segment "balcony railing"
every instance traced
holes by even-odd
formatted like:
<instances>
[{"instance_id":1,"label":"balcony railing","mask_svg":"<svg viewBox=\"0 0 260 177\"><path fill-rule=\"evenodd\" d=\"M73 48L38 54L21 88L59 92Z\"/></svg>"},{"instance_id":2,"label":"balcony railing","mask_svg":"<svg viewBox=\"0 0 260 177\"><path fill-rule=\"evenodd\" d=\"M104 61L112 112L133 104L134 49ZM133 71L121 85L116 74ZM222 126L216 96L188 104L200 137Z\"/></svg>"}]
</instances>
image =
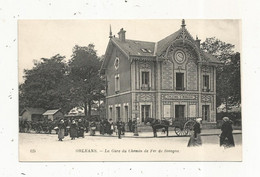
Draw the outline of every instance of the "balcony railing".
<instances>
[{"instance_id":1,"label":"balcony railing","mask_svg":"<svg viewBox=\"0 0 260 177\"><path fill-rule=\"evenodd\" d=\"M176 90L179 91L185 91L185 87L176 87Z\"/></svg>"},{"instance_id":2,"label":"balcony railing","mask_svg":"<svg viewBox=\"0 0 260 177\"><path fill-rule=\"evenodd\" d=\"M203 88L202 91L205 92L210 92L210 89L206 87L207 88Z\"/></svg>"},{"instance_id":3,"label":"balcony railing","mask_svg":"<svg viewBox=\"0 0 260 177\"><path fill-rule=\"evenodd\" d=\"M148 84L144 84L141 86L141 90L150 90L150 86Z\"/></svg>"}]
</instances>

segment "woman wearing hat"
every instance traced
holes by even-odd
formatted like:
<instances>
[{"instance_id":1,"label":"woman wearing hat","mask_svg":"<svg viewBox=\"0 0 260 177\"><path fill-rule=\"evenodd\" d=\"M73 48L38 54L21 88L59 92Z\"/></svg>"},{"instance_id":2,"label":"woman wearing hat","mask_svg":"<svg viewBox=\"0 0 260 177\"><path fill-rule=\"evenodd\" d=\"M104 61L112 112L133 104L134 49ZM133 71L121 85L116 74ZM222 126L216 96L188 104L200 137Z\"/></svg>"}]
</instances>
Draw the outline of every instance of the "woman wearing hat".
<instances>
[{"instance_id":1,"label":"woman wearing hat","mask_svg":"<svg viewBox=\"0 0 260 177\"><path fill-rule=\"evenodd\" d=\"M58 137L59 141L64 141L61 139L64 139L64 135L65 129L66 128L64 122L64 121L65 120L61 119L58 125Z\"/></svg>"},{"instance_id":2,"label":"woman wearing hat","mask_svg":"<svg viewBox=\"0 0 260 177\"><path fill-rule=\"evenodd\" d=\"M200 124L202 120L201 118L197 118L196 121L196 122L193 126L193 132L192 130L191 135L188 143L188 147L197 146L201 146L202 144L200 133L201 133L201 124Z\"/></svg>"},{"instance_id":3,"label":"woman wearing hat","mask_svg":"<svg viewBox=\"0 0 260 177\"><path fill-rule=\"evenodd\" d=\"M220 146L223 146L227 148L229 147L233 147L235 146L232 132L233 130L232 126L232 122L228 117L224 117L223 119L223 123L221 127L221 130L222 132L220 136Z\"/></svg>"},{"instance_id":4,"label":"woman wearing hat","mask_svg":"<svg viewBox=\"0 0 260 177\"><path fill-rule=\"evenodd\" d=\"M78 132L77 127L75 120L73 120L70 127L70 134L71 140L75 140L75 139L77 136L77 130Z\"/></svg>"}]
</instances>

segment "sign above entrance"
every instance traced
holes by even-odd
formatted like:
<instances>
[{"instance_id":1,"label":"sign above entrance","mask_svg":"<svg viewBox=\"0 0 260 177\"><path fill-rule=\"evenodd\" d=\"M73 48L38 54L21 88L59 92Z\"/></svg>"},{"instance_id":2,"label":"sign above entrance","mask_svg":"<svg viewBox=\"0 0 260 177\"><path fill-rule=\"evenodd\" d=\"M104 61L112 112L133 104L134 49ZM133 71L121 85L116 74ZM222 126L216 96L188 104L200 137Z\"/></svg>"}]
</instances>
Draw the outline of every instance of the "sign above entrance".
<instances>
[{"instance_id":1,"label":"sign above entrance","mask_svg":"<svg viewBox=\"0 0 260 177\"><path fill-rule=\"evenodd\" d=\"M162 97L163 100L197 100L198 98L198 96L197 95L189 94L163 94Z\"/></svg>"}]
</instances>

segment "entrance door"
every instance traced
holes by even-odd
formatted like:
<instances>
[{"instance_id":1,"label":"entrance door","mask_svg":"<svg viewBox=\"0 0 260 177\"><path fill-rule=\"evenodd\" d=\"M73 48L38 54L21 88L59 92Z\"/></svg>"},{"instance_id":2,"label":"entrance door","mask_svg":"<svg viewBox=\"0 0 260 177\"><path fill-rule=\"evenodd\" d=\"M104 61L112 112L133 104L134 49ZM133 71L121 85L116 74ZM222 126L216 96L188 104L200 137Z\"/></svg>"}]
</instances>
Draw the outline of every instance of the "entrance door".
<instances>
[{"instance_id":1,"label":"entrance door","mask_svg":"<svg viewBox=\"0 0 260 177\"><path fill-rule=\"evenodd\" d=\"M203 120L208 121L209 121L209 105L202 105L202 116Z\"/></svg>"},{"instance_id":2,"label":"entrance door","mask_svg":"<svg viewBox=\"0 0 260 177\"><path fill-rule=\"evenodd\" d=\"M144 119L150 117L150 105L142 105L141 108L141 122L144 122L146 120Z\"/></svg>"},{"instance_id":3,"label":"entrance door","mask_svg":"<svg viewBox=\"0 0 260 177\"><path fill-rule=\"evenodd\" d=\"M183 119L184 117L184 115L185 105L175 105L175 119Z\"/></svg>"}]
</instances>

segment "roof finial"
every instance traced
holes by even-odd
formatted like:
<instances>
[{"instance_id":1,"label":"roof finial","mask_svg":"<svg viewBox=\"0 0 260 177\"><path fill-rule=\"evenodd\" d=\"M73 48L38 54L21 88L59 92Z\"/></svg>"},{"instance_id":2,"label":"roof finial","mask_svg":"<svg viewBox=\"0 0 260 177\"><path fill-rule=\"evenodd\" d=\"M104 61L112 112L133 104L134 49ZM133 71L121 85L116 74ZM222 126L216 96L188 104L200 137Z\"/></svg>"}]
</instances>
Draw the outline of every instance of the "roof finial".
<instances>
[{"instance_id":1,"label":"roof finial","mask_svg":"<svg viewBox=\"0 0 260 177\"><path fill-rule=\"evenodd\" d=\"M181 27L185 27L186 26L185 21L186 20L182 19L182 23Z\"/></svg>"},{"instance_id":2,"label":"roof finial","mask_svg":"<svg viewBox=\"0 0 260 177\"><path fill-rule=\"evenodd\" d=\"M110 26L109 38L112 38L113 37L111 27L111 23Z\"/></svg>"}]
</instances>

